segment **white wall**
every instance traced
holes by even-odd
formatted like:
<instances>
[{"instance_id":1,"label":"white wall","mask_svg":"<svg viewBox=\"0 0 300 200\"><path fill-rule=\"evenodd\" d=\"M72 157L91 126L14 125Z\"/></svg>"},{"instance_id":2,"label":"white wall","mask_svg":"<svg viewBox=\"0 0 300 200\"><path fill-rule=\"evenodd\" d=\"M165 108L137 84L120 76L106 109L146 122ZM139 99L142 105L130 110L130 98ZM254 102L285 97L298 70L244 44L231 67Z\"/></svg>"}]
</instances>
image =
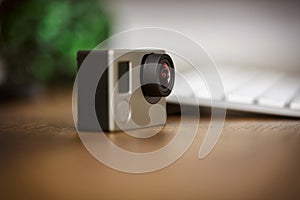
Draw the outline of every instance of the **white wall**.
<instances>
[{"instance_id":1,"label":"white wall","mask_svg":"<svg viewBox=\"0 0 300 200\"><path fill-rule=\"evenodd\" d=\"M138 0L113 0L109 2L111 11L115 16L115 23L114 32L140 27L147 27L152 26L173 29L181 32L191 37L205 48L218 65L231 64L249 66L288 68L300 69L300 4L293 1L231 1L227 0L219 1L199 1L151 0L146 1Z\"/></svg>"}]
</instances>

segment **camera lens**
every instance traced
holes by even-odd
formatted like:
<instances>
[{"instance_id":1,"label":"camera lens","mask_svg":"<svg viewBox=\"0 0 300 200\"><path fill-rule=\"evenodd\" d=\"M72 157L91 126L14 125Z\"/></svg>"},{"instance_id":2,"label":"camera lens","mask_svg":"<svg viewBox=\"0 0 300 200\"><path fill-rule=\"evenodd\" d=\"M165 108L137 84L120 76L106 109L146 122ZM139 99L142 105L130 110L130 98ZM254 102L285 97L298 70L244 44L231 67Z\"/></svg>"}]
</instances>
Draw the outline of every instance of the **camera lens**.
<instances>
[{"instance_id":1,"label":"camera lens","mask_svg":"<svg viewBox=\"0 0 300 200\"><path fill-rule=\"evenodd\" d=\"M151 53L153 54L148 54L143 57L142 61L141 76L141 80L142 90L145 97L164 97L168 96L171 92L174 84L175 76L174 65L172 60L170 56L166 54L159 54Z\"/></svg>"}]
</instances>

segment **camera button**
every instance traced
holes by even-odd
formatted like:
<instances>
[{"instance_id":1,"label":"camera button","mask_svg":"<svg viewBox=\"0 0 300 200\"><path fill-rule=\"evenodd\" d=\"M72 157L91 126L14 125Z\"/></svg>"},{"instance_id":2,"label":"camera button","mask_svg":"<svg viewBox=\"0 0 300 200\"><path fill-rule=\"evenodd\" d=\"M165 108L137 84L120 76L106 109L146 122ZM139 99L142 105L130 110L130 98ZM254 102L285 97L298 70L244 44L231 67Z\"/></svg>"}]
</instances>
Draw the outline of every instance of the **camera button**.
<instances>
[{"instance_id":1,"label":"camera button","mask_svg":"<svg viewBox=\"0 0 300 200\"><path fill-rule=\"evenodd\" d=\"M122 102L118 103L117 110L118 116L118 120L119 118L120 122L125 123L129 121L131 114L131 109L129 103L126 101L120 101Z\"/></svg>"}]
</instances>

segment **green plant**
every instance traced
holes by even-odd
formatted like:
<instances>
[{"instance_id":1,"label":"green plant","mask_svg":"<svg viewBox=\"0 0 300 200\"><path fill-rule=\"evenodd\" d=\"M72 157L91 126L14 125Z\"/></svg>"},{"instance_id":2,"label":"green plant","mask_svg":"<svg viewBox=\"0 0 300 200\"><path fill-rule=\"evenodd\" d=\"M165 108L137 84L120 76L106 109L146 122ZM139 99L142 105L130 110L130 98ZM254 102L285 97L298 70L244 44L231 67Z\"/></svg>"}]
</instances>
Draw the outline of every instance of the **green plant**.
<instances>
[{"instance_id":1,"label":"green plant","mask_svg":"<svg viewBox=\"0 0 300 200\"><path fill-rule=\"evenodd\" d=\"M109 17L104 11L100 4L99 0L91 0L87 1L77 0L4 0L0 5L0 54L7 66L8 76L8 82L13 83L20 83L38 81L45 83L58 82L72 80L76 72L76 52L81 49L89 49L93 48L99 43L108 37L110 27L109 26L110 22Z\"/></svg>"}]
</instances>

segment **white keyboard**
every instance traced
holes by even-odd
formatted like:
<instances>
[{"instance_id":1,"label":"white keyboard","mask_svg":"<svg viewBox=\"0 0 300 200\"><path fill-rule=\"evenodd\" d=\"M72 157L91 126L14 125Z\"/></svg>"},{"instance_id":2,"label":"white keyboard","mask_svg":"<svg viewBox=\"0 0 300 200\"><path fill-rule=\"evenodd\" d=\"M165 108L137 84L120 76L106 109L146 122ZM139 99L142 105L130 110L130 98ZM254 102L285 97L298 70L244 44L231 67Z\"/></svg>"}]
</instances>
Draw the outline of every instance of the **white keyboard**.
<instances>
[{"instance_id":1,"label":"white keyboard","mask_svg":"<svg viewBox=\"0 0 300 200\"><path fill-rule=\"evenodd\" d=\"M224 96L221 95L217 97L217 101L215 107L226 108L228 109L242 111L268 114L293 117L300 117L300 73L285 72L272 69L255 69L232 67L224 67L219 69L223 83L225 92ZM196 106L211 106L211 97L210 92L205 82L202 77L191 71L184 71L183 76L190 86L191 86L198 101ZM191 101L192 92L181 88L183 80L176 76L174 91L167 99L168 103L178 103L174 93L179 96L183 104L188 105L194 105L196 101Z\"/></svg>"}]
</instances>

